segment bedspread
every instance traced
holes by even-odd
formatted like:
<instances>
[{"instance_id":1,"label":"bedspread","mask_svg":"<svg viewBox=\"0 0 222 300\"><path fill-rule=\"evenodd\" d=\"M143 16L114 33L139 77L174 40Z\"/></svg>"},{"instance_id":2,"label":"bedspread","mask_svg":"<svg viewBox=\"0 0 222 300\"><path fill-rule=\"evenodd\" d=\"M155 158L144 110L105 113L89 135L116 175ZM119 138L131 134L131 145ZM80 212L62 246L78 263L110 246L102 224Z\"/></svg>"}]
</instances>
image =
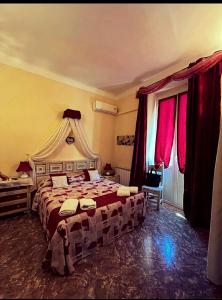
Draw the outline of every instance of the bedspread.
<instances>
[{"instance_id":1,"label":"bedspread","mask_svg":"<svg viewBox=\"0 0 222 300\"><path fill-rule=\"evenodd\" d=\"M53 189L51 185L39 189L36 195L35 200L46 235L48 243L48 249L43 264L43 268L48 268L61 275L71 274L74 271L76 262L94 252L99 247L109 244L123 234L132 230L143 222L145 215L144 194L140 193L126 197L118 197L115 192L120 185L111 181L104 179L105 180L86 182L83 181L74 183L67 188L61 188ZM97 208L86 211L81 211L79 207L76 214L71 216L59 216L59 210L63 202L68 198L75 198L79 199L84 197L87 198L93 198L97 204Z\"/></svg>"}]
</instances>

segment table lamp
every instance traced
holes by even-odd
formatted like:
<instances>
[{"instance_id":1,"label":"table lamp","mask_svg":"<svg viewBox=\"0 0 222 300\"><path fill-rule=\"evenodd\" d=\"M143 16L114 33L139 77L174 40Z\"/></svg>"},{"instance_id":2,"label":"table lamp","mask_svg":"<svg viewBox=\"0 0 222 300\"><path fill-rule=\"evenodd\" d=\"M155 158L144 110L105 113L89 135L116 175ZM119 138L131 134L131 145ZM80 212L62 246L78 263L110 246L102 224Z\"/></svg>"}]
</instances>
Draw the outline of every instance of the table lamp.
<instances>
[{"instance_id":1,"label":"table lamp","mask_svg":"<svg viewBox=\"0 0 222 300\"><path fill-rule=\"evenodd\" d=\"M29 176L30 175L26 172L32 171L32 169L29 163L29 161L21 161L16 171L18 172L22 172L22 175L21 173L20 178L28 178Z\"/></svg>"},{"instance_id":2,"label":"table lamp","mask_svg":"<svg viewBox=\"0 0 222 300\"><path fill-rule=\"evenodd\" d=\"M110 163L106 163L106 164L103 170L103 175L108 175L106 176L113 175L115 174L115 170L112 168Z\"/></svg>"}]
</instances>

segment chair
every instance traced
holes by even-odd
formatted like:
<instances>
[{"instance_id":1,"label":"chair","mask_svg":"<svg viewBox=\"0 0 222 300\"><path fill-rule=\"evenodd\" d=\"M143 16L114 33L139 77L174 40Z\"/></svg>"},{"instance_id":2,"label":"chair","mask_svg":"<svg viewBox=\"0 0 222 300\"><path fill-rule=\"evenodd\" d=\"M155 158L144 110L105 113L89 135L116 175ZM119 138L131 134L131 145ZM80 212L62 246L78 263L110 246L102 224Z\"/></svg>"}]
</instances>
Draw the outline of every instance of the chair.
<instances>
[{"instance_id":1,"label":"chair","mask_svg":"<svg viewBox=\"0 0 222 300\"><path fill-rule=\"evenodd\" d=\"M162 205L163 193L163 183L164 175L163 177L164 171L164 166L163 164L158 168L160 169L155 169L157 173L157 174L161 175L161 179L160 182L159 187L155 187L144 185L142 187L142 191L144 192L146 203L151 202L156 202L157 204L157 210L159 210L160 206L161 203ZM148 168L148 173L153 167L154 169L154 165L149 165Z\"/></svg>"}]
</instances>

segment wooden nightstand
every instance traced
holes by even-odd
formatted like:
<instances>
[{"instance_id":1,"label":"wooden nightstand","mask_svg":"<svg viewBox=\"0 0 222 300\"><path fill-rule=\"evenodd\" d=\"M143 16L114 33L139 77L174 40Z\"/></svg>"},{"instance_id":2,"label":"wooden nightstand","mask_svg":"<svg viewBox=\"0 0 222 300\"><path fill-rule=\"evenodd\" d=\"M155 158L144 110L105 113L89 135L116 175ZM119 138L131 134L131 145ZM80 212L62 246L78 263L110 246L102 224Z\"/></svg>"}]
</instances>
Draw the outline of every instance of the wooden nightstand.
<instances>
[{"instance_id":1,"label":"wooden nightstand","mask_svg":"<svg viewBox=\"0 0 222 300\"><path fill-rule=\"evenodd\" d=\"M117 183L120 183L120 175L116 174L114 175L108 175L110 176L103 175L102 177L111 181L113 181Z\"/></svg>"},{"instance_id":2,"label":"wooden nightstand","mask_svg":"<svg viewBox=\"0 0 222 300\"><path fill-rule=\"evenodd\" d=\"M18 178L20 179L14 180L11 179L7 181L0 181L0 216L4 216L12 214L19 212L28 211L31 209L31 187L33 183L31 178L23 179Z\"/></svg>"}]
</instances>

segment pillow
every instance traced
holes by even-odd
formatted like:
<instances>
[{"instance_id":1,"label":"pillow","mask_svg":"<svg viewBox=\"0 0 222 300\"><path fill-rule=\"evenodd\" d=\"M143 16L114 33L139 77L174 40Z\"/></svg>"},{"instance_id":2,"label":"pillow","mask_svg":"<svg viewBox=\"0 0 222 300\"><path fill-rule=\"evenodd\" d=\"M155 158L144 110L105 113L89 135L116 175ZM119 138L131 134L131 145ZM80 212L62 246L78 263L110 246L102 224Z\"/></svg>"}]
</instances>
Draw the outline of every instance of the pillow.
<instances>
[{"instance_id":1,"label":"pillow","mask_svg":"<svg viewBox=\"0 0 222 300\"><path fill-rule=\"evenodd\" d=\"M54 175L52 176L51 177L53 185L53 188L57 188L68 187L67 175L66 177L66 175L60 176L56 175L55 177Z\"/></svg>"},{"instance_id":2,"label":"pillow","mask_svg":"<svg viewBox=\"0 0 222 300\"><path fill-rule=\"evenodd\" d=\"M57 176L66 176L66 173L54 173L56 174L52 173L51 175L50 173L50 177L54 176L52 177Z\"/></svg>"},{"instance_id":3,"label":"pillow","mask_svg":"<svg viewBox=\"0 0 222 300\"><path fill-rule=\"evenodd\" d=\"M84 171L85 181L90 181L90 179L89 172L87 171L94 170L96 169L91 169L89 170L85 169L84 168L83 173Z\"/></svg>"},{"instance_id":4,"label":"pillow","mask_svg":"<svg viewBox=\"0 0 222 300\"><path fill-rule=\"evenodd\" d=\"M100 176L98 170L88 170L89 175L90 179L90 181L93 181L100 180Z\"/></svg>"},{"instance_id":5,"label":"pillow","mask_svg":"<svg viewBox=\"0 0 222 300\"><path fill-rule=\"evenodd\" d=\"M74 182L77 182L82 181L86 178L85 177L84 173L79 173L75 175L74 174L70 175L67 175L68 184L70 184Z\"/></svg>"}]
</instances>

